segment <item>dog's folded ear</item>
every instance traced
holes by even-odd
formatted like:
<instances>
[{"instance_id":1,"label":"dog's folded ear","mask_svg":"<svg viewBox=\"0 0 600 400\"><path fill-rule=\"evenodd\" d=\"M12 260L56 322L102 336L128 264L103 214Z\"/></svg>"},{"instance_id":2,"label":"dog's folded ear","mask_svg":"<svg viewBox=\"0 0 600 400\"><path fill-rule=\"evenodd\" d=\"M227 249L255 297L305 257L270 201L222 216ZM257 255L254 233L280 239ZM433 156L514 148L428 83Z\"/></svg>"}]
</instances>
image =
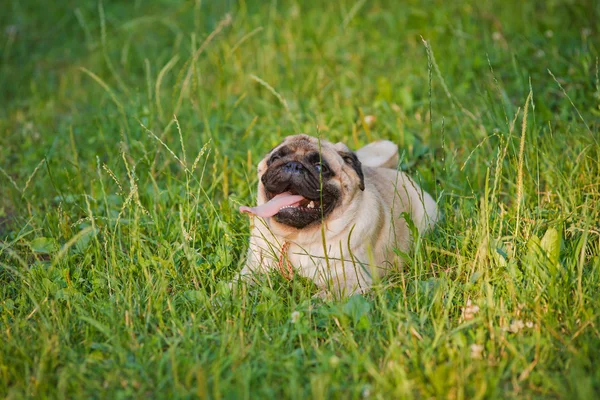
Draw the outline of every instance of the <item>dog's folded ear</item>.
<instances>
[{"instance_id":1,"label":"dog's folded ear","mask_svg":"<svg viewBox=\"0 0 600 400\"><path fill-rule=\"evenodd\" d=\"M362 169L362 165L356 154L353 152L340 152L339 154L341 155L345 163L352 167L357 174L360 180L359 188L363 191L365 190L364 175Z\"/></svg>"},{"instance_id":2,"label":"dog's folded ear","mask_svg":"<svg viewBox=\"0 0 600 400\"><path fill-rule=\"evenodd\" d=\"M381 168L389 168L396 169L398 166L399 155L398 154L398 146L393 142L386 140L382 140L367 144L367 145L357 150L355 153L361 162L363 166Z\"/></svg>"}]
</instances>

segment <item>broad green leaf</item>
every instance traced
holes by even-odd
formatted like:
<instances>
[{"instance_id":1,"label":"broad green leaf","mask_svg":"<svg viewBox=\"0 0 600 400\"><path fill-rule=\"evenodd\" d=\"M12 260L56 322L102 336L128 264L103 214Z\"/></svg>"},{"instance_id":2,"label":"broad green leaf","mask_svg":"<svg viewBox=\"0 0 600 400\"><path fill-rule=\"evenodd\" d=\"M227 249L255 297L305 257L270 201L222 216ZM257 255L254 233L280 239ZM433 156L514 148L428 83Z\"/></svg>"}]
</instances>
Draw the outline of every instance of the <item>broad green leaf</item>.
<instances>
[{"instance_id":1,"label":"broad green leaf","mask_svg":"<svg viewBox=\"0 0 600 400\"><path fill-rule=\"evenodd\" d=\"M352 295L343 307L343 313L350 317L354 324L356 324L358 328L366 328L370 326L368 316L371 306L369 302L361 295Z\"/></svg>"},{"instance_id":2,"label":"broad green leaf","mask_svg":"<svg viewBox=\"0 0 600 400\"><path fill-rule=\"evenodd\" d=\"M43 237L39 237L34 239L30 242L30 246L33 252L38 253L44 254L48 254L54 252L58 249L58 245L56 243L54 239L50 238Z\"/></svg>"},{"instance_id":3,"label":"broad green leaf","mask_svg":"<svg viewBox=\"0 0 600 400\"><path fill-rule=\"evenodd\" d=\"M549 228L544 235L542 239L540 244L542 249L545 251L547 256L553 265L557 264L559 259L560 253L561 239L561 235L557 229L553 228Z\"/></svg>"},{"instance_id":4,"label":"broad green leaf","mask_svg":"<svg viewBox=\"0 0 600 400\"><path fill-rule=\"evenodd\" d=\"M536 235L532 235L527 243L527 254L525 259L530 263L538 262L542 260L541 253L540 249L541 247L540 240Z\"/></svg>"}]
</instances>

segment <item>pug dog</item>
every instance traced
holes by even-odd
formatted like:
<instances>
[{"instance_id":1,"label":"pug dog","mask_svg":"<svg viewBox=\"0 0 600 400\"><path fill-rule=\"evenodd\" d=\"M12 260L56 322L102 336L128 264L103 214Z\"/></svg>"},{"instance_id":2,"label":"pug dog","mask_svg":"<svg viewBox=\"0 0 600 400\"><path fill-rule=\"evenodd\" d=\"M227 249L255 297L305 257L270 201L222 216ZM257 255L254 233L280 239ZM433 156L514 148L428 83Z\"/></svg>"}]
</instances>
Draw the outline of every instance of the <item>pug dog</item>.
<instances>
[{"instance_id":1,"label":"pug dog","mask_svg":"<svg viewBox=\"0 0 600 400\"><path fill-rule=\"evenodd\" d=\"M343 297L368 290L374 279L381 277L400 263L395 251L408 252L414 239L408 220L409 218L420 234L434 226L438 216L436 201L405 174L395 169L397 162L397 146L388 141L374 143L354 153L343 143L333 143L303 134L288 137L258 163L258 178L257 207L240 207L240 211L251 214L253 218L249 247L245 265L237 278L247 281L273 269L279 270L288 280L296 273L313 280L322 290L337 297Z\"/></svg>"}]
</instances>

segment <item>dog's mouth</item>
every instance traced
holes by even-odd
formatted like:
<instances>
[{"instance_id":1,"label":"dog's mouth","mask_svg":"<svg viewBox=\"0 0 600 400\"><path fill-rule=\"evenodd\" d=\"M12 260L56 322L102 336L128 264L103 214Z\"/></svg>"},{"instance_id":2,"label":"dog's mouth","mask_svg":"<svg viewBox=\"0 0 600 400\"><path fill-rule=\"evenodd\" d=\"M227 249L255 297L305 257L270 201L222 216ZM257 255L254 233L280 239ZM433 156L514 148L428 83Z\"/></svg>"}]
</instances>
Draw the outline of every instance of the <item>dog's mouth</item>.
<instances>
[{"instance_id":1,"label":"dog's mouth","mask_svg":"<svg viewBox=\"0 0 600 400\"><path fill-rule=\"evenodd\" d=\"M305 213L318 215L323 213L322 201L310 199L290 191L277 194L266 191L267 202L262 205L252 208L244 206L240 207L240 211L250 213L264 218L276 216L283 216L287 214L291 217L297 213Z\"/></svg>"},{"instance_id":2,"label":"dog's mouth","mask_svg":"<svg viewBox=\"0 0 600 400\"><path fill-rule=\"evenodd\" d=\"M311 196L304 196L297 194L291 188L290 192L275 195L266 193L268 199L270 195L274 196L265 204L269 204L275 201L282 201L278 211L273 217L276 222L285 225L300 229L319 223L326 218L335 206L335 197L332 197L328 191L324 191L323 195L320 195L318 200Z\"/></svg>"},{"instance_id":3,"label":"dog's mouth","mask_svg":"<svg viewBox=\"0 0 600 400\"><path fill-rule=\"evenodd\" d=\"M277 194L266 192L268 203L272 200L275 199L283 201L282 206L275 215L282 213L291 212L313 213L319 214L323 211L321 201L307 198L293 191ZM302 198L299 201L293 201L298 198Z\"/></svg>"},{"instance_id":4,"label":"dog's mouth","mask_svg":"<svg viewBox=\"0 0 600 400\"><path fill-rule=\"evenodd\" d=\"M252 214L260 217L267 218L272 217L278 223L296 228L301 229L319 222L325 219L333 210L336 206L339 195L335 189L324 190L323 196L318 200L308 198L291 191L276 194L271 192L265 191L267 202L256 207L248 207L244 206L240 207L240 211Z\"/></svg>"}]
</instances>

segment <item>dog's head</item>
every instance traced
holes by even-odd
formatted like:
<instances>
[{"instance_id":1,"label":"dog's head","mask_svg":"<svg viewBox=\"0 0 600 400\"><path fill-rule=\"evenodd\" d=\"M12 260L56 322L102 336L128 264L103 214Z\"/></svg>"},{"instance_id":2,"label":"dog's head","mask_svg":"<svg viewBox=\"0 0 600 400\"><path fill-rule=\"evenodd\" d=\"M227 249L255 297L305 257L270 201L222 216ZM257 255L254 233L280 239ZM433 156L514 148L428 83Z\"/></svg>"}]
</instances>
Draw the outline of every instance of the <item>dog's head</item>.
<instances>
[{"instance_id":1,"label":"dog's head","mask_svg":"<svg viewBox=\"0 0 600 400\"><path fill-rule=\"evenodd\" d=\"M273 149L258 165L259 186L258 191L258 206L265 204L276 198L282 199L283 193L302 196L298 201L278 209L271 219L271 224L283 233L320 227L321 222L343 211L356 195L365 188L364 178L361 164L356 155L341 143L335 144L306 135L302 134L288 137L279 145Z\"/></svg>"}]
</instances>

